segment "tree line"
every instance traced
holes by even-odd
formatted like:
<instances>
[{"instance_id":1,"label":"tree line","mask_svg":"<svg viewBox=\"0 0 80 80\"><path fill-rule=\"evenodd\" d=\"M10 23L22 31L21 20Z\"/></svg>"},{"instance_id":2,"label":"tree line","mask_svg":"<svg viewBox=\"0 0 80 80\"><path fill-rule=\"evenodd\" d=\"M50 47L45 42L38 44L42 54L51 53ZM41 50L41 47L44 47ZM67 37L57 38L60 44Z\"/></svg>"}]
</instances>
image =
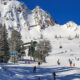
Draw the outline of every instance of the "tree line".
<instances>
[{"instance_id":1,"label":"tree line","mask_svg":"<svg viewBox=\"0 0 80 80\"><path fill-rule=\"evenodd\" d=\"M8 38L8 34L6 29L6 26L5 25L0 24L0 62L4 62L5 63L5 62L7 63L10 59L12 62L15 56L16 56L16 59L21 58L21 56L23 56L25 54L24 48L22 47L23 41L21 40L21 35L20 32L19 32L13 29L11 33L11 37L10 38ZM11 52L16 51L19 53L14 56L15 55L11 56L12 55ZM17 60L14 60L17 61ZM17 56L16 55L17 55Z\"/></svg>"},{"instance_id":2,"label":"tree line","mask_svg":"<svg viewBox=\"0 0 80 80\"><path fill-rule=\"evenodd\" d=\"M23 45L23 41L21 40L21 36L20 32L19 32L16 30L12 29L11 33L11 37L8 38L8 32L7 34L6 26L1 24L0 25L0 62L8 63L6 62L10 61L15 63L22 58L25 54L25 49ZM45 40L43 39L39 41L36 45L35 47L32 41L31 44L28 49L28 56L29 56L33 57L35 61L43 61L41 62L45 61L46 56L48 56L48 54L51 50L51 46L49 40ZM14 53L15 52L17 53Z\"/></svg>"}]
</instances>

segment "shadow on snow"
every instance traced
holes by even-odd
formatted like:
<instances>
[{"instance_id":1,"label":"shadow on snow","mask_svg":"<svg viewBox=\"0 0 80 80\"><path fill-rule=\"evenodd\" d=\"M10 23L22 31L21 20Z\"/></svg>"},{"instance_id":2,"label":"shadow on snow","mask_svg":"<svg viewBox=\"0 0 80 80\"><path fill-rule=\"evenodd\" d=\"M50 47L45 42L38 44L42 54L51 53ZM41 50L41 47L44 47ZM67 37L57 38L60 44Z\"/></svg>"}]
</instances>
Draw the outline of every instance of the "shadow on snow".
<instances>
[{"instance_id":1,"label":"shadow on snow","mask_svg":"<svg viewBox=\"0 0 80 80\"><path fill-rule=\"evenodd\" d=\"M1 69L0 70L0 80L37 80L40 76L41 80L53 80L53 78L52 73L55 72L56 72L56 80L70 80L78 78L80 78L80 74L69 74L71 75L68 74L64 76L60 76L59 74L63 72L71 71L74 70L78 70L78 68L70 67L63 67L49 68L43 68L37 67L36 73L33 73L33 67L7 67L7 70L5 71Z\"/></svg>"}]
</instances>

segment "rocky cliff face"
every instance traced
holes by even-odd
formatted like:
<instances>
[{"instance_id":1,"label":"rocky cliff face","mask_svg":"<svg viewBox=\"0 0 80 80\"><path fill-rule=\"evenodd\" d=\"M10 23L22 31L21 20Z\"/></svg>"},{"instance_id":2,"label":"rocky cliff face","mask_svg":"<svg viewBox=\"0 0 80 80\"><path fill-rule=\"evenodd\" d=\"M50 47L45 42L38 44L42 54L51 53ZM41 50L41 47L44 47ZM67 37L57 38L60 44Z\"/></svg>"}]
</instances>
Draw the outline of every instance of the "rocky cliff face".
<instances>
[{"instance_id":1,"label":"rocky cliff face","mask_svg":"<svg viewBox=\"0 0 80 80\"><path fill-rule=\"evenodd\" d=\"M22 31L22 28L26 27L28 29L31 27L40 26L41 28L44 27L48 27L49 25L52 26L54 25L54 21L52 20L50 15L43 10L38 6L34 9L32 10L28 9L26 5L22 2L20 2L16 0L0 0L0 22L6 25L7 28L10 32L12 29L16 29L20 31L21 29Z\"/></svg>"}]
</instances>

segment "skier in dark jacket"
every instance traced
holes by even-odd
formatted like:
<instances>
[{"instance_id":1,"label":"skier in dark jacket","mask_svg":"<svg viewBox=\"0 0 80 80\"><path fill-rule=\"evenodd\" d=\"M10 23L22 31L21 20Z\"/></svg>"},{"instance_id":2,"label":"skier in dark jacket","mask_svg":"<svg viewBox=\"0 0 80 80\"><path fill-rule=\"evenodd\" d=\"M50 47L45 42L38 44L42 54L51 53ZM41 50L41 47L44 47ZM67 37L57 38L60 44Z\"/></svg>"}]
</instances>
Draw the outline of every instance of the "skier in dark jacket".
<instances>
[{"instance_id":1,"label":"skier in dark jacket","mask_svg":"<svg viewBox=\"0 0 80 80\"><path fill-rule=\"evenodd\" d=\"M72 60L69 59L69 62L71 68L72 66Z\"/></svg>"},{"instance_id":2,"label":"skier in dark jacket","mask_svg":"<svg viewBox=\"0 0 80 80\"><path fill-rule=\"evenodd\" d=\"M36 72L36 66L34 66L33 71L34 72Z\"/></svg>"},{"instance_id":3,"label":"skier in dark jacket","mask_svg":"<svg viewBox=\"0 0 80 80\"><path fill-rule=\"evenodd\" d=\"M52 74L53 76L53 80L56 80L56 73L54 71Z\"/></svg>"},{"instance_id":4,"label":"skier in dark jacket","mask_svg":"<svg viewBox=\"0 0 80 80\"><path fill-rule=\"evenodd\" d=\"M40 66L40 64L42 63L38 62L38 66Z\"/></svg>"}]
</instances>

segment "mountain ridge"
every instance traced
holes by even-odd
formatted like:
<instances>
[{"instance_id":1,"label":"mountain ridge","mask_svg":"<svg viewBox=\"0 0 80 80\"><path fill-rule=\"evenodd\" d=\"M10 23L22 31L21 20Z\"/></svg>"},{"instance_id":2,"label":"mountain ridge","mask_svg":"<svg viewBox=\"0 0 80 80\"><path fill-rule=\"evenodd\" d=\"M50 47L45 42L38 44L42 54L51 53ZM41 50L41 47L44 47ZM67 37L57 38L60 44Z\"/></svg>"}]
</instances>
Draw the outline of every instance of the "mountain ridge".
<instances>
[{"instance_id":1,"label":"mountain ridge","mask_svg":"<svg viewBox=\"0 0 80 80\"><path fill-rule=\"evenodd\" d=\"M0 6L1 7L0 10L0 23L5 24L8 31L9 36L9 38L12 30L12 29L16 29L18 32L19 30L22 35L22 36L24 43L27 39L27 36L29 40L27 41L34 39L39 39L42 33L43 32L47 33L46 32L47 29L45 28L48 28L49 33L50 32L49 30L52 29L52 35L53 33L55 34L56 32L56 35L58 31L56 31L59 30L59 32L61 28L63 31L58 34L60 34L65 31L69 31L68 35L69 34L71 33L69 32L72 32L76 34L76 32L79 33L79 28L77 24L71 21L63 25L56 24L55 20L53 20L49 13L48 13L42 9L38 6L37 6L32 10L29 9L24 3L25 2L20 2L17 0L0 0L3 1ZM54 29L56 28L54 27L58 27L57 30ZM4 2L6 1L6 3L2 3ZM43 29L44 31L42 31ZM25 34L26 32L26 36Z\"/></svg>"}]
</instances>

